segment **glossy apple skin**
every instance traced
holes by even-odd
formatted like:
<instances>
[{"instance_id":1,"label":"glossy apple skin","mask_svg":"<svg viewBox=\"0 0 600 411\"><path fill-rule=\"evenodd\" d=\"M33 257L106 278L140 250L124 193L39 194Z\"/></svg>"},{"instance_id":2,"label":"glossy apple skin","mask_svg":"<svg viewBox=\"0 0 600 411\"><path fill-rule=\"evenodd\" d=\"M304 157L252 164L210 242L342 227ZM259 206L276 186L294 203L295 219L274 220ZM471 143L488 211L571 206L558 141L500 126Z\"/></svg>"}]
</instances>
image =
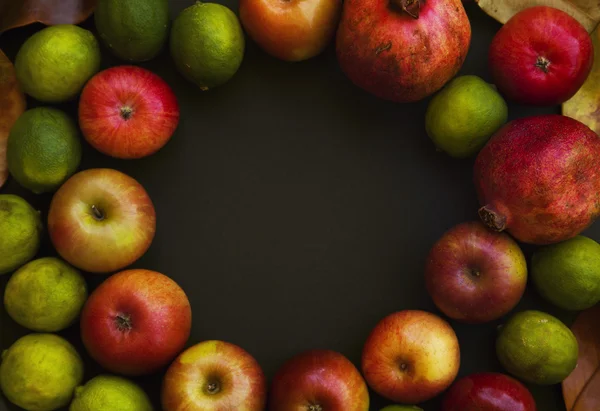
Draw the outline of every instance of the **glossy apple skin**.
<instances>
[{"instance_id":1,"label":"glossy apple skin","mask_svg":"<svg viewBox=\"0 0 600 411\"><path fill-rule=\"evenodd\" d=\"M138 376L152 373L165 366L183 349L190 335L192 314L190 304L184 291L172 279L155 271L140 269L133 269L120 272L111 276L92 292L83 308L80 321L82 341L90 356L104 368L115 373L130 376ZM123 324L123 319L129 322L129 326Z\"/></svg>"},{"instance_id":2,"label":"glossy apple skin","mask_svg":"<svg viewBox=\"0 0 600 411\"><path fill-rule=\"evenodd\" d=\"M328 350L310 350L299 354L289 360L279 369L274 378L271 386L269 403L271 411L295 411L308 409L310 405L325 411L369 411L369 398L368 389L364 380L355 366L342 354Z\"/></svg>"},{"instance_id":3,"label":"glossy apple skin","mask_svg":"<svg viewBox=\"0 0 600 411\"><path fill-rule=\"evenodd\" d=\"M135 159L145 157L155 153L169 141L177 127L180 115L178 103L175 95L167 83L157 75L145 69L135 66L117 66L105 70L97 74L87 83L82 92L79 104L79 124L83 134L88 143L101 152L110 156L123 159Z\"/></svg>"},{"instance_id":4,"label":"glossy apple skin","mask_svg":"<svg viewBox=\"0 0 600 411\"><path fill-rule=\"evenodd\" d=\"M426 263L425 276L427 289L437 307L450 318L468 323L482 323L498 319L514 308L523 296L527 282L527 264L525 256L517 243L506 234L492 231L479 221L473 221L460 224L447 231L436 243L431 250Z\"/></svg>"},{"instance_id":5,"label":"glossy apple skin","mask_svg":"<svg viewBox=\"0 0 600 411\"><path fill-rule=\"evenodd\" d=\"M309 59L321 53L332 40L341 14L342 6L342 0L240 0L239 5L240 19L245 30L256 43L264 50L271 55L282 60L293 62Z\"/></svg>"},{"instance_id":6,"label":"glossy apple skin","mask_svg":"<svg viewBox=\"0 0 600 411\"><path fill-rule=\"evenodd\" d=\"M449 387L456 377L460 366L460 353L458 340L454 331L448 323L434 314L418 310L405 310L391 314L380 321L371 332L363 348L362 361L362 372L369 386L383 397L398 403L414 404L426 401L436 396Z\"/></svg>"},{"instance_id":7,"label":"glossy apple skin","mask_svg":"<svg viewBox=\"0 0 600 411\"><path fill-rule=\"evenodd\" d=\"M536 411L536 405L533 397L529 391L523 384L511 377L498 373L477 373L462 378L455 382L444 396L441 411Z\"/></svg>"},{"instance_id":8,"label":"glossy apple skin","mask_svg":"<svg viewBox=\"0 0 600 411\"><path fill-rule=\"evenodd\" d=\"M196 410L211 411L231 410L242 411L264 411L266 402L266 379L258 362L247 352L239 346L223 341L210 340L199 343L187 349L176 358L170 366L163 380L162 397L163 411L192 411ZM210 384L218 384L214 394L210 394Z\"/></svg>"},{"instance_id":9,"label":"glossy apple skin","mask_svg":"<svg viewBox=\"0 0 600 411\"><path fill-rule=\"evenodd\" d=\"M151 244L156 231L156 216L153 204L145 189L132 177L113 169L89 169L75 174L62 185L52 198L48 218L48 230L52 243L61 257L79 269L93 273L104 273L118 271L133 263L145 253ZM102 219L97 219L94 208L102 212Z\"/></svg>"},{"instance_id":10,"label":"glossy apple skin","mask_svg":"<svg viewBox=\"0 0 600 411\"><path fill-rule=\"evenodd\" d=\"M509 99L522 104L541 105L557 105L569 99L579 90L591 71L594 51L591 39L584 27L575 19L563 11L545 6L538 6L525 9L513 16L496 34L490 46L489 55L489 64L494 82L500 91ZM544 58L550 63L546 69L537 65L538 60L542 63Z\"/></svg>"}]
</instances>

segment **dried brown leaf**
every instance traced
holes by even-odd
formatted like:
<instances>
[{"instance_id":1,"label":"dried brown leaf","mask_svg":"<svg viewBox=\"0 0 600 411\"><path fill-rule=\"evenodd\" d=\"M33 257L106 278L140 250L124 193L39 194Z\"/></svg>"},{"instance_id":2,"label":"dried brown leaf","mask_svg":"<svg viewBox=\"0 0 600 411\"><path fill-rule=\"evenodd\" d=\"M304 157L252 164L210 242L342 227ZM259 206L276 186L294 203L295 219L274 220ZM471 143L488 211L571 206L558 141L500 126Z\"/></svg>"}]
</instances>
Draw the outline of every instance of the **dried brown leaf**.
<instances>
[{"instance_id":1,"label":"dried brown leaf","mask_svg":"<svg viewBox=\"0 0 600 411\"><path fill-rule=\"evenodd\" d=\"M556 8L564 11L579 21L586 29L590 33L595 29L600 22L600 0L475 0L483 11L498 21L504 24L515 14L524 9L533 6L544 5Z\"/></svg>"},{"instance_id":2,"label":"dried brown leaf","mask_svg":"<svg viewBox=\"0 0 600 411\"><path fill-rule=\"evenodd\" d=\"M563 381L562 385L563 395L567 411L587 411L600 409L600 327L597 325L600 318L600 304L580 313L571 328L577 339L579 346L579 354L577 366L573 372Z\"/></svg>"},{"instance_id":3,"label":"dried brown leaf","mask_svg":"<svg viewBox=\"0 0 600 411\"><path fill-rule=\"evenodd\" d=\"M592 71L585 82L575 96L563 104L562 109L563 115L574 118L585 124L600 135L600 25L592 34L594 46L594 63Z\"/></svg>"},{"instance_id":4,"label":"dried brown leaf","mask_svg":"<svg viewBox=\"0 0 600 411\"><path fill-rule=\"evenodd\" d=\"M7 141L10 130L17 119L24 111L26 107L26 103L25 98L18 85L13 64L0 49L0 187L2 187L6 180L8 175L6 152Z\"/></svg>"},{"instance_id":5,"label":"dried brown leaf","mask_svg":"<svg viewBox=\"0 0 600 411\"><path fill-rule=\"evenodd\" d=\"M88 18L92 13L96 5L97 0L0 0L0 33L9 29L26 25L38 22L48 25L65 24L77 24Z\"/></svg>"}]
</instances>

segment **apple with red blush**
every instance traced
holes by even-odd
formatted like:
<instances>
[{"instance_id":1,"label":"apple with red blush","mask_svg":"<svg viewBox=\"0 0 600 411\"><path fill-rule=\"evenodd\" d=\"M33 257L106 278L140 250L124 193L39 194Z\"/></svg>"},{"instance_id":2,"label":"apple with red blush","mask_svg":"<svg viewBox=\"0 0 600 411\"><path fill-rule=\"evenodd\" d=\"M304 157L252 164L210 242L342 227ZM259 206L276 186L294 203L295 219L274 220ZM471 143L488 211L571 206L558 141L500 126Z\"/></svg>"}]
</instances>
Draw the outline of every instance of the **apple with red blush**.
<instances>
[{"instance_id":1,"label":"apple with red blush","mask_svg":"<svg viewBox=\"0 0 600 411\"><path fill-rule=\"evenodd\" d=\"M522 383L511 377L504 374L487 372L482 372L469 375L457 380L445 394L443 399L441 411L536 411L535 401L531 393Z\"/></svg>"},{"instance_id":2,"label":"apple with red blush","mask_svg":"<svg viewBox=\"0 0 600 411\"><path fill-rule=\"evenodd\" d=\"M309 59L321 53L333 39L342 10L342 0L240 0L239 5L240 19L244 28L251 38L264 50L269 54L284 61L296 62Z\"/></svg>"},{"instance_id":3,"label":"apple with red blush","mask_svg":"<svg viewBox=\"0 0 600 411\"><path fill-rule=\"evenodd\" d=\"M392 401L407 404L417 404L428 400L438 395L450 386L456 377L460 366L460 352L458 339L450 324L435 314L419 310L404 310L389 315L381 320L370 333L364 346L362 356L362 370L367 383L375 392Z\"/></svg>"},{"instance_id":4,"label":"apple with red blush","mask_svg":"<svg viewBox=\"0 0 600 411\"><path fill-rule=\"evenodd\" d=\"M159 76L148 70L135 66L117 66L102 71L90 79L82 91L79 103L79 124L86 141L97 150L110 156L123 159L137 159L154 154L170 140L178 125L180 113L176 96L168 84Z\"/></svg>"},{"instance_id":5,"label":"apple with red blush","mask_svg":"<svg viewBox=\"0 0 600 411\"><path fill-rule=\"evenodd\" d=\"M468 323L484 323L500 318L513 309L523 296L527 282L527 264L525 256L517 243L507 234L493 231L479 221L471 221L459 224L449 230L434 244L428 256L425 271L426 287L435 304L444 314L453 319Z\"/></svg>"},{"instance_id":6,"label":"apple with red blush","mask_svg":"<svg viewBox=\"0 0 600 411\"><path fill-rule=\"evenodd\" d=\"M493 80L499 91L509 99L521 104L540 105L557 105L569 100L582 86L592 69L594 52L592 41L586 29L574 18L561 10L547 6L535 6L524 9L517 13L502 26L493 39L489 51L489 65Z\"/></svg>"},{"instance_id":7,"label":"apple with red blush","mask_svg":"<svg viewBox=\"0 0 600 411\"><path fill-rule=\"evenodd\" d=\"M368 411L370 402L367 386L363 378L353 363L340 353L329 350L310 350L301 353L288 360L277 372L273 380L270 391L269 405L269 411L296 411L300 410L313 411Z\"/></svg>"},{"instance_id":8,"label":"apple with red blush","mask_svg":"<svg viewBox=\"0 0 600 411\"><path fill-rule=\"evenodd\" d=\"M80 319L81 337L85 347L90 356L104 368L115 373L130 376L148 375L169 364L183 349L190 335L192 314L189 301L185 293L176 282L163 274L154 271L141 269L133 269L120 272L111 276L103 282L92 292L83 308Z\"/></svg>"}]
</instances>

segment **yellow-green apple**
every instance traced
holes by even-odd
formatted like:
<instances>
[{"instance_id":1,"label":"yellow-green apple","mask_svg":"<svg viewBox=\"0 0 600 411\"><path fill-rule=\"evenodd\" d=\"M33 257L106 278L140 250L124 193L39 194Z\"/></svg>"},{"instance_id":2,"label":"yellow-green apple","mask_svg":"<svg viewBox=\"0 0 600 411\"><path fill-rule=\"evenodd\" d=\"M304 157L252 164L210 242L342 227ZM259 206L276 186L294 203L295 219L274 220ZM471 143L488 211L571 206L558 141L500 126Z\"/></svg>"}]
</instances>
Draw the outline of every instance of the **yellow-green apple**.
<instances>
[{"instance_id":1,"label":"yellow-green apple","mask_svg":"<svg viewBox=\"0 0 600 411\"><path fill-rule=\"evenodd\" d=\"M418 310L405 310L391 314L380 321L371 332L363 348L362 361L363 374L370 387L379 394L395 402L413 404L428 400L436 396L449 387L456 377L460 366L460 353L458 340L454 331L446 321L431 313Z\"/></svg>"},{"instance_id":2,"label":"yellow-green apple","mask_svg":"<svg viewBox=\"0 0 600 411\"><path fill-rule=\"evenodd\" d=\"M183 349L189 337L191 328L191 308L187 296L177 283L168 277L155 271L140 269L133 269L120 272L111 276L97 287L89 297L81 313L80 324L82 341L90 356L104 368L115 373L131 376L149 374L170 363Z\"/></svg>"},{"instance_id":3,"label":"yellow-green apple","mask_svg":"<svg viewBox=\"0 0 600 411\"><path fill-rule=\"evenodd\" d=\"M342 8L342 0L239 0L239 12L241 21L245 29L252 39L264 50L273 56L283 60L293 62L305 60L320 54L333 39Z\"/></svg>"},{"instance_id":4,"label":"yellow-green apple","mask_svg":"<svg viewBox=\"0 0 600 411\"><path fill-rule=\"evenodd\" d=\"M485 372L468 375L455 382L449 390L445 392L441 410L447 411L536 411L536 405L533 396L525 386L514 378L498 373Z\"/></svg>"},{"instance_id":5,"label":"yellow-green apple","mask_svg":"<svg viewBox=\"0 0 600 411\"><path fill-rule=\"evenodd\" d=\"M58 253L72 265L88 272L103 273L118 271L133 263L147 251L154 237L156 226L155 210L152 201L143 187L132 177L113 169L89 169L75 174L63 184L55 194L51 202L48 218L48 229L51 240Z\"/></svg>"},{"instance_id":6,"label":"yellow-green apple","mask_svg":"<svg viewBox=\"0 0 600 411\"><path fill-rule=\"evenodd\" d=\"M356 367L344 356L340 353L328 350L310 350L299 354L288 360L278 371L274 377L271 388L269 400L270 411L369 411L369 396L366 384Z\"/></svg>"},{"instance_id":7,"label":"yellow-green apple","mask_svg":"<svg viewBox=\"0 0 600 411\"><path fill-rule=\"evenodd\" d=\"M117 158L132 159L144 157L155 153L169 141L179 123L179 108L176 97L169 86L160 76L140 67L127 65L109 68L97 74L88 81L81 94L79 104L79 124L86 140L95 148L103 153Z\"/></svg>"},{"instance_id":8,"label":"yellow-green apple","mask_svg":"<svg viewBox=\"0 0 600 411\"><path fill-rule=\"evenodd\" d=\"M260 366L253 356L237 345L223 341L209 340L197 344L189 348L179 355L169 367L163 380L162 395L162 405L164 411L198 410L206 411L222 411L226 410L247 411L264 411L266 402L266 379Z\"/></svg>"},{"instance_id":9,"label":"yellow-green apple","mask_svg":"<svg viewBox=\"0 0 600 411\"><path fill-rule=\"evenodd\" d=\"M527 262L518 244L509 235L490 230L482 222L472 221L459 224L446 232L435 244L429 253L425 271L426 287L435 304L444 314L453 319L469 323L481 323L498 319L514 308L520 300L525 290L527 282Z\"/></svg>"}]
</instances>

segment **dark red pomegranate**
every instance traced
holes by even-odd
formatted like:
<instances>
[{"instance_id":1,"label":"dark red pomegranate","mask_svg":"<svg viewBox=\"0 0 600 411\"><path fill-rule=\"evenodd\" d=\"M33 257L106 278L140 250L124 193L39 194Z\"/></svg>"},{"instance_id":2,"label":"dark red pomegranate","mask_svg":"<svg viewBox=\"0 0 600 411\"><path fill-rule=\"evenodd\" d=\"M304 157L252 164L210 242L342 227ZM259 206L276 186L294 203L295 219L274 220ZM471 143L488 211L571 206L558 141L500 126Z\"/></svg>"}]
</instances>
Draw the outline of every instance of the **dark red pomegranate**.
<instances>
[{"instance_id":1,"label":"dark red pomegranate","mask_svg":"<svg viewBox=\"0 0 600 411\"><path fill-rule=\"evenodd\" d=\"M419 100L436 92L459 71L467 54L471 38L471 27L461 0L345 0L342 17L337 34L337 56L342 69L354 84L379 97L398 102L409 102Z\"/></svg>"},{"instance_id":2,"label":"dark red pomegranate","mask_svg":"<svg viewBox=\"0 0 600 411\"><path fill-rule=\"evenodd\" d=\"M600 213L600 137L585 125L574 119L559 115L544 115L515 120L507 124L497 132L480 152L475 162L474 177L481 207L479 213L482 220L491 228L498 231L506 230L519 241L532 244L551 244L574 237L593 223Z\"/></svg>"}]
</instances>

